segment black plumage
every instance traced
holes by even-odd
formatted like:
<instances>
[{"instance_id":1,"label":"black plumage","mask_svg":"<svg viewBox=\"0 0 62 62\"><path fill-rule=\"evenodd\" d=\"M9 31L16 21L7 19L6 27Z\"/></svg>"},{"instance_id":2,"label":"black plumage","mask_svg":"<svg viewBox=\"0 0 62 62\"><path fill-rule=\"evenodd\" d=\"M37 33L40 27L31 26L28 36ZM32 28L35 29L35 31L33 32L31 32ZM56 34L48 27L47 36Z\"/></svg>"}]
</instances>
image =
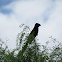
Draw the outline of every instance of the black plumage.
<instances>
[{"instance_id":1,"label":"black plumage","mask_svg":"<svg viewBox=\"0 0 62 62\"><path fill-rule=\"evenodd\" d=\"M35 38L38 34L38 27L42 25L38 24L40 23L36 23L33 29L30 34L31 35L32 33Z\"/></svg>"},{"instance_id":2,"label":"black plumage","mask_svg":"<svg viewBox=\"0 0 62 62\"><path fill-rule=\"evenodd\" d=\"M30 45L31 43L35 38L38 34L38 27L41 26L39 23L36 23L33 29L29 35L27 41L29 41Z\"/></svg>"}]
</instances>

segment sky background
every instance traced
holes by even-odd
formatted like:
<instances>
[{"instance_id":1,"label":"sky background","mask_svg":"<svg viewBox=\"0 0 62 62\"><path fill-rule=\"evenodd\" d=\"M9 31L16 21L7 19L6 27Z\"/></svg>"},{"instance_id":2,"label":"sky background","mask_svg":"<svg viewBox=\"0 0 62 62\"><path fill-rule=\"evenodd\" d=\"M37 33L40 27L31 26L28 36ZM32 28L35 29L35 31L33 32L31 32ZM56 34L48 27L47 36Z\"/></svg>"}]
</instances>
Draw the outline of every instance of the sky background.
<instances>
[{"instance_id":1,"label":"sky background","mask_svg":"<svg viewBox=\"0 0 62 62\"><path fill-rule=\"evenodd\" d=\"M0 37L5 43L7 40L7 44L9 47L9 49L11 49L15 48L16 44L16 39L17 35L20 31L19 25L20 26L22 24L24 24L30 27L31 31L33 27L34 27L35 23L40 23L41 25L41 27L39 27L39 31L38 36L37 36L39 40L38 42L42 44L45 44L46 41L48 41L50 36L52 36L52 37L57 39L57 41L62 42L62 0L0 0Z\"/></svg>"}]
</instances>

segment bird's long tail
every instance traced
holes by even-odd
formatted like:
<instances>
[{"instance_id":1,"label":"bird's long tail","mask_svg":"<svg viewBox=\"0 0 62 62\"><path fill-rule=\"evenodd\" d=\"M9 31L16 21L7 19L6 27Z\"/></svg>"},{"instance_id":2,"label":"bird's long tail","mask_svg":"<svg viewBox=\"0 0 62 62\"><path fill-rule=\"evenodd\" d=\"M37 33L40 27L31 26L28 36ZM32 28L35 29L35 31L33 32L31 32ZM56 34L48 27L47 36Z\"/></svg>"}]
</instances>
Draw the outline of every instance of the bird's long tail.
<instances>
[{"instance_id":1,"label":"bird's long tail","mask_svg":"<svg viewBox=\"0 0 62 62\"><path fill-rule=\"evenodd\" d=\"M25 42L23 47L22 48L21 54L23 55L23 54L27 48L29 43L30 45L34 39L34 36L33 35L29 35L27 41Z\"/></svg>"}]
</instances>

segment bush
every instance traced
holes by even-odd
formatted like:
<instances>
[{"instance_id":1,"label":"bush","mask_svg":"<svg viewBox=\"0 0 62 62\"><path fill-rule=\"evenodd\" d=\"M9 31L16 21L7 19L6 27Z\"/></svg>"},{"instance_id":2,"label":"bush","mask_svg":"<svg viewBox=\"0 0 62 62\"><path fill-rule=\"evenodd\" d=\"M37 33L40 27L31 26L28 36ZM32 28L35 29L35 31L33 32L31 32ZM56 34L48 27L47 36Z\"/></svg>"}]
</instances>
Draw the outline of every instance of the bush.
<instances>
[{"instance_id":1,"label":"bush","mask_svg":"<svg viewBox=\"0 0 62 62\"><path fill-rule=\"evenodd\" d=\"M56 41L56 39L55 38L52 38L52 36L50 38L51 40L50 40L46 42L46 45L41 45L42 48L42 50L38 48L40 48L40 45L37 42L39 40L36 38L29 45L29 42L27 43L28 45L27 46L24 46L26 44L27 38L29 34L29 31L30 31L29 27L28 27L23 24L22 26L24 26L23 29L20 33L18 33L18 35L17 35L16 49L13 50L13 51L10 52L10 50L8 49L8 46L0 39L0 62L62 62L62 45L61 45L62 44ZM57 45L53 45L53 47L52 48L49 48L48 44L49 45L49 43L53 42L53 44L56 44L57 43ZM4 44L5 48L3 47ZM15 52L18 52L18 53L15 53ZM25 49L24 51L23 49ZM23 50L23 51L22 51Z\"/></svg>"}]
</instances>

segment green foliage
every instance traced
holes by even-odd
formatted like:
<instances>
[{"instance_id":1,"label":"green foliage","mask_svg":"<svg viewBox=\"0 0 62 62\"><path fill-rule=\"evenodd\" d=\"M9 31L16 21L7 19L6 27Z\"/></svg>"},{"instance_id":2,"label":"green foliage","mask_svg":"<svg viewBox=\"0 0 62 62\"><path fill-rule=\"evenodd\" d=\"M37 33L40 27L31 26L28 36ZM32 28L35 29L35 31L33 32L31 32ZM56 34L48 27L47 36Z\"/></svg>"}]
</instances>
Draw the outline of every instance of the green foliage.
<instances>
[{"instance_id":1,"label":"green foliage","mask_svg":"<svg viewBox=\"0 0 62 62\"><path fill-rule=\"evenodd\" d=\"M30 31L29 27L24 25L23 23L20 27L22 27L20 28L24 30L21 30L20 34L19 32L17 36L16 49L15 49L10 52L10 50L9 50L7 45L0 39L0 62L62 62L62 44L58 42L55 38L52 38L52 36L48 38L52 39L50 40L48 40L45 45L41 45L41 48L40 45L37 43L38 39L36 38L31 42L27 42L31 40L29 38L28 40L29 31ZM52 47L47 46L51 43ZM18 53L15 53L16 52Z\"/></svg>"}]
</instances>

